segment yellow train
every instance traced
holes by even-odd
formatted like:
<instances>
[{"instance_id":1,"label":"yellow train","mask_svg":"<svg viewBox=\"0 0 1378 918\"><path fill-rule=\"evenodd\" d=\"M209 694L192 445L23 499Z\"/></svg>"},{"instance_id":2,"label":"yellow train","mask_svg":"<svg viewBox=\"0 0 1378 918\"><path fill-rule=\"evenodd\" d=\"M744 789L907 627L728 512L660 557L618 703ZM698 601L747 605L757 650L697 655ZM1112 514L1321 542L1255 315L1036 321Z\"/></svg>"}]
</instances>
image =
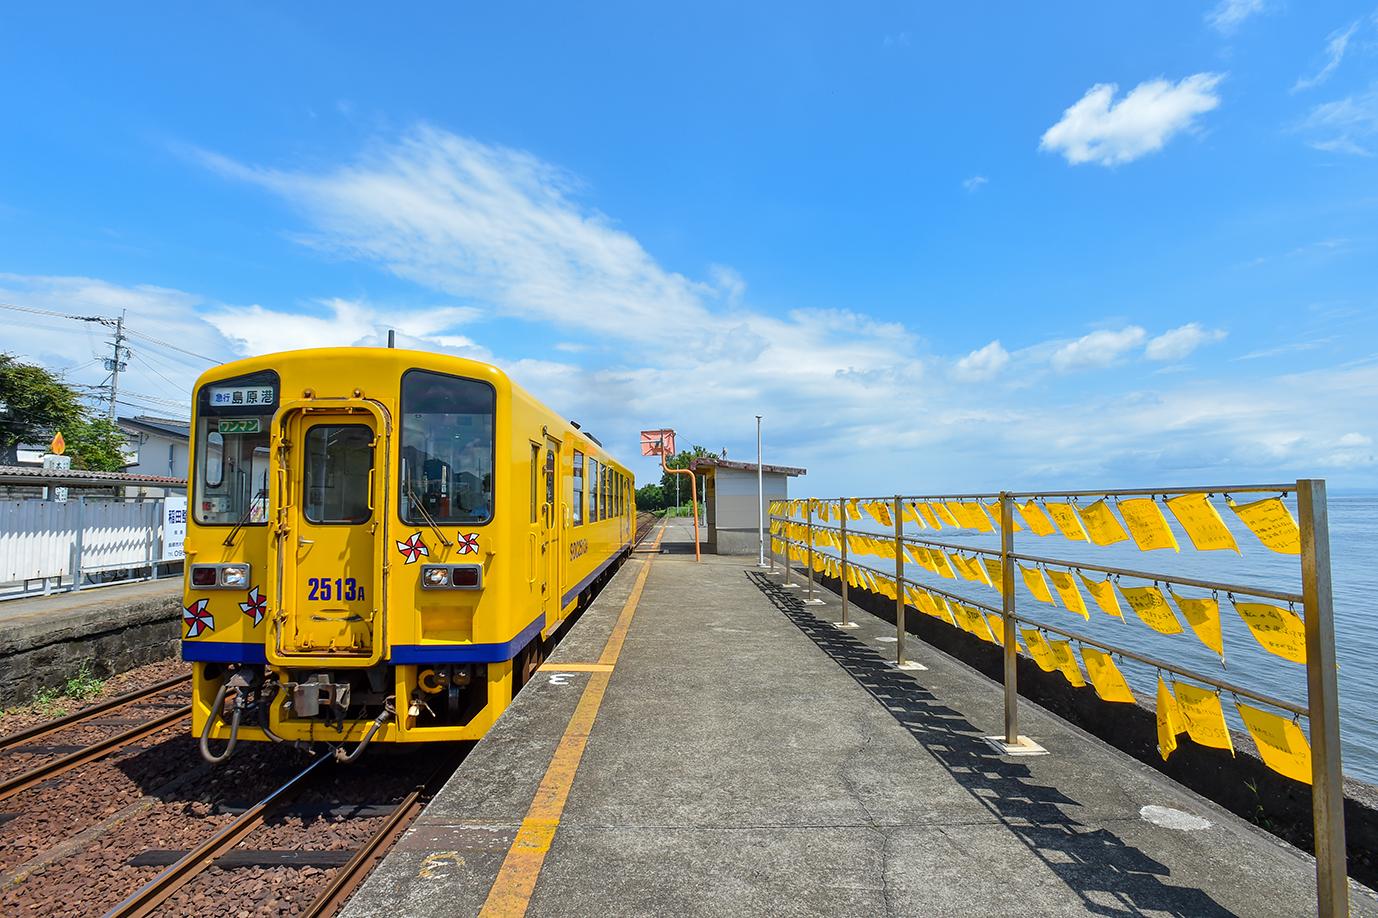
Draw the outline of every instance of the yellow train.
<instances>
[{"instance_id":1,"label":"yellow train","mask_svg":"<svg viewBox=\"0 0 1378 918\"><path fill-rule=\"evenodd\" d=\"M538 402L492 365L435 354L390 348L329 348L280 353L225 364L201 376L194 391L182 653L194 666L194 730L207 760L222 761L240 740L328 742L347 760L371 743L472 740L484 734L539 665L552 632L630 551L636 527L632 474L609 457L597 440Z\"/></svg>"}]
</instances>

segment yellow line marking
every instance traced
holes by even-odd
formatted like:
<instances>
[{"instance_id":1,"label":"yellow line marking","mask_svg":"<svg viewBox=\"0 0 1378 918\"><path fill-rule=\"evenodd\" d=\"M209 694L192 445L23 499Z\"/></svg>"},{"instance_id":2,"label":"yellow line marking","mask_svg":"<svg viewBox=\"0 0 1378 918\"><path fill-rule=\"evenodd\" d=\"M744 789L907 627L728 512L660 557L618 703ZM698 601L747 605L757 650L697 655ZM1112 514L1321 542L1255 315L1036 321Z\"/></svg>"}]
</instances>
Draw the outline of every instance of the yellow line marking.
<instances>
[{"instance_id":1,"label":"yellow line marking","mask_svg":"<svg viewBox=\"0 0 1378 918\"><path fill-rule=\"evenodd\" d=\"M652 559L647 558L613 629L598 664L575 664L565 667L573 671L588 671L592 674L562 737L479 914L481 918L519 918L525 914L545 857L552 843L589 736L648 577ZM653 546L657 548L665 531L663 523Z\"/></svg>"},{"instance_id":2,"label":"yellow line marking","mask_svg":"<svg viewBox=\"0 0 1378 918\"><path fill-rule=\"evenodd\" d=\"M611 664L597 663L554 663L548 662L539 667L539 672L611 672L613 668Z\"/></svg>"}]
</instances>

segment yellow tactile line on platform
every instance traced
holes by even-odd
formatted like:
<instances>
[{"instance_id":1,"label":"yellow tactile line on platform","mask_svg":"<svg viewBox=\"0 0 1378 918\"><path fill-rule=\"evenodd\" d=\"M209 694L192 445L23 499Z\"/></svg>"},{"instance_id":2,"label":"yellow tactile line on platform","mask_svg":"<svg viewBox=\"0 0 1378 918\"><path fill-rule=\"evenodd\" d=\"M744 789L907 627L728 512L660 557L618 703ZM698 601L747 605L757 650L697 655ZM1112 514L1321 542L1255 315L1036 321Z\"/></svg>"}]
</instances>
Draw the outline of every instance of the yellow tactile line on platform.
<instances>
[{"instance_id":1,"label":"yellow tactile line on platform","mask_svg":"<svg viewBox=\"0 0 1378 918\"><path fill-rule=\"evenodd\" d=\"M549 662L540 666L538 671L550 673L569 672L610 672L613 668L612 664L596 663L559 663Z\"/></svg>"},{"instance_id":2,"label":"yellow tactile line on platform","mask_svg":"<svg viewBox=\"0 0 1378 918\"><path fill-rule=\"evenodd\" d=\"M653 555L643 565L597 664L571 664L565 667L553 666L549 668L591 672L590 679L559 743L539 787L480 912L481 918L516 918L525 914L539 874L557 828L590 733L640 599L652 562ZM663 523L652 548L658 548L665 530Z\"/></svg>"}]
</instances>

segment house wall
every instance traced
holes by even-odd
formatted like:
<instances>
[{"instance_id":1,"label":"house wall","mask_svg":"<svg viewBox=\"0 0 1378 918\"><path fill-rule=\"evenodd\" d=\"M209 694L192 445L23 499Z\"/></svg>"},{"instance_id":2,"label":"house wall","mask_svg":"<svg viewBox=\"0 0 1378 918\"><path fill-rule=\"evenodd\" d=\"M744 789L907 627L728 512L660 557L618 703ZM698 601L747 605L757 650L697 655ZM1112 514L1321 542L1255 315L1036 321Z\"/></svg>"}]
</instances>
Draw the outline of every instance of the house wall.
<instances>
[{"instance_id":1,"label":"house wall","mask_svg":"<svg viewBox=\"0 0 1378 918\"><path fill-rule=\"evenodd\" d=\"M751 555L757 553L760 545L758 531L763 504L758 503L757 475L754 470L749 471L718 467L714 469L710 495L710 536L711 550L727 555ZM774 500L787 499L788 476L778 473L765 472L761 477L765 505Z\"/></svg>"}]
</instances>

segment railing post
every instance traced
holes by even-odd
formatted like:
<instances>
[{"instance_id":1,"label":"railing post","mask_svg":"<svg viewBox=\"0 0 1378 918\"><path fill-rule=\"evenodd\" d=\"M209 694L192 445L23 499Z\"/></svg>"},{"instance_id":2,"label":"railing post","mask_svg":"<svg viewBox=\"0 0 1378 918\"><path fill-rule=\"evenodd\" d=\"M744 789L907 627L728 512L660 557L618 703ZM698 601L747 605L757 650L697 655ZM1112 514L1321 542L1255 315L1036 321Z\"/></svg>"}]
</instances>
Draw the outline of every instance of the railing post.
<instances>
[{"instance_id":1,"label":"railing post","mask_svg":"<svg viewBox=\"0 0 1378 918\"><path fill-rule=\"evenodd\" d=\"M896 612L896 667L900 669L927 669L919 664L906 661L906 605L903 585L904 565L903 540L903 521L901 509L901 498L897 495L893 500L895 563Z\"/></svg>"},{"instance_id":2,"label":"railing post","mask_svg":"<svg viewBox=\"0 0 1378 918\"><path fill-rule=\"evenodd\" d=\"M1017 656L1013 560L1013 510L1009 492L1000 492L999 499L1001 538L1000 556L1002 580L1001 586L1004 639L1003 644L1004 714L1005 743L1010 746L1018 745L1018 711Z\"/></svg>"},{"instance_id":3,"label":"railing post","mask_svg":"<svg viewBox=\"0 0 1378 918\"><path fill-rule=\"evenodd\" d=\"M806 504L807 549L806 554L807 580L807 590L804 603L811 605L823 604L823 600L817 597L816 590L814 563L815 559L813 518L813 500L809 499Z\"/></svg>"},{"instance_id":4,"label":"railing post","mask_svg":"<svg viewBox=\"0 0 1378 918\"><path fill-rule=\"evenodd\" d=\"M770 521L772 528L768 535L768 550L770 561L770 573L775 573L776 569L776 553L774 547L774 537L773 524L776 519L773 513L770 517Z\"/></svg>"},{"instance_id":5,"label":"railing post","mask_svg":"<svg viewBox=\"0 0 1378 918\"><path fill-rule=\"evenodd\" d=\"M1312 752L1312 790L1317 888L1317 905L1319 918L1338 918L1349 915L1343 784L1334 639L1333 609L1326 490L1324 479L1306 479L1297 481L1298 509L1300 526L1309 721Z\"/></svg>"},{"instance_id":6,"label":"railing post","mask_svg":"<svg viewBox=\"0 0 1378 918\"><path fill-rule=\"evenodd\" d=\"M841 619L837 626L844 628L850 628L854 627L849 618L848 548L847 541L847 525L846 498L840 498L838 503L840 519L840 575Z\"/></svg>"}]
</instances>

